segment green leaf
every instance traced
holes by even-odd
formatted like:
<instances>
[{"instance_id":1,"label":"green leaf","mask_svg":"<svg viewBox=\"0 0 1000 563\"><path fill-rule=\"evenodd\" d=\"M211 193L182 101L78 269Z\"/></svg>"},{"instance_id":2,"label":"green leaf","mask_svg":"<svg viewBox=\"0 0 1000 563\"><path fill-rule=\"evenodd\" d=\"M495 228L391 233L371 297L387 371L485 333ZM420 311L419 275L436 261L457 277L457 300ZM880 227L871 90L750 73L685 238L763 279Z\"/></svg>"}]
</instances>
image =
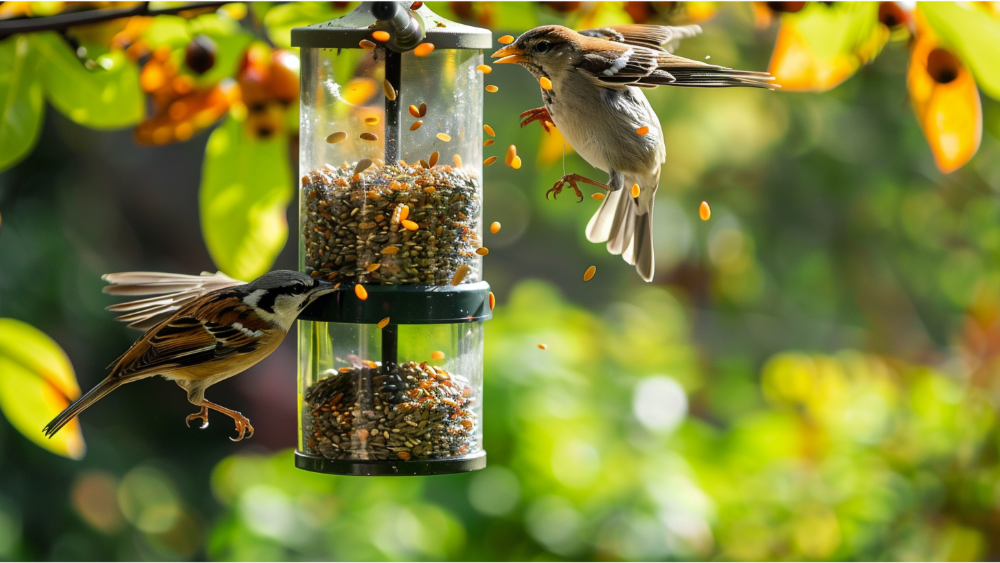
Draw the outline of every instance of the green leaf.
<instances>
[{"instance_id":1,"label":"green leaf","mask_svg":"<svg viewBox=\"0 0 1000 563\"><path fill-rule=\"evenodd\" d=\"M155 17L147 29L143 32L142 36L151 49L155 49L162 45L168 45L173 48L180 48L185 46L191 39L186 19L177 16L164 15Z\"/></svg>"},{"instance_id":2,"label":"green leaf","mask_svg":"<svg viewBox=\"0 0 1000 563\"><path fill-rule=\"evenodd\" d=\"M292 28L310 25L327 21L337 18L347 13L347 9L335 9L327 2L291 2L276 6L268 10L264 18L264 22L269 39L277 46L283 48L290 48L290 33ZM353 10L354 4L349 8Z\"/></svg>"},{"instance_id":3,"label":"green leaf","mask_svg":"<svg viewBox=\"0 0 1000 563\"><path fill-rule=\"evenodd\" d=\"M39 61L37 54L30 46L29 35L16 35L0 42L0 170L10 167L28 154L36 143L40 132L43 114L42 86L37 74Z\"/></svg>"},{"instance_id":4,"label":"green leaf","mask_svg":"<svg viewBox=\"0 0 1000 563\"><path fill-rule=\"evenodd\" d=\"M145 99L139 85L139 71L136 64L128 60L124 52L116 51L102 55L95 61L99 67L91 71L86 68L64 40L53 32L37 33L32 36L32 47L38 50L42 58L41 77L47 98L53 106L76 123L96 129L114 129L133 126L143 118L145 107Z\"/></svg>"},{"instance_id":5,"label":"green leaf","mask_svg":"<svg viewBox=\"0 0 1000 563\"><path fill-rule=\"evenodd\" d=\"M287 238L286 209L293 195L292 179L287 152L287 139L283 136L267 140L252 140L242 123L231 117L212 133L207 146L200 195L201 225L208 249L218 268L225 273L238 279L253 279L269 270Z\"/></svg>"},{"instance_id":6,"label":"green leaf","mask_svg":"<svg viewBox=\"0 0 1000 563\"><path fill-rule=\"evenodd\" d=\"M1000 100L1000 19L972 5L962 5L951 2L922 2L917 5L926 17L927 22L945 45L955 50L963 62L968 65L982 91L994 99Z\"/></svg>"},{"instance_id":7,"label":"green leaf","mask_svg":"<svg viewBox=\"0 0 1000 563\"><path fill-rule=\"evenodd\" d=\"M0 409L15 428L38 445L56 454L76 459L82 458L86 450L78 424L72 422L50 439L44 436L41 429L74 400L80 396L80 391L70 362L60 347L41 331L23 322L11 319L0 319Z\"/></svg>"}]
</instances>

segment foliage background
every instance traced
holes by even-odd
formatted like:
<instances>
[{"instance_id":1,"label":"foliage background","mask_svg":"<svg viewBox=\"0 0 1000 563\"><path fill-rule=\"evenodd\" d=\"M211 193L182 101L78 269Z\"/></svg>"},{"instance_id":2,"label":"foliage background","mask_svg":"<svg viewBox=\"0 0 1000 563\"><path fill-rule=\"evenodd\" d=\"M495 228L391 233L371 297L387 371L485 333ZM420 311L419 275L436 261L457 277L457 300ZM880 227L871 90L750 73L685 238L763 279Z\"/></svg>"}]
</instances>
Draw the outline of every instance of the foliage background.
<instances>
[{"instance_id":1,"label":"foliage background","mask_svg":"<svg viewBox=\"0 0 1000 563\"><path fill-rule=\"evenodd\" d=\"M486 116L501 144L515 143L526 164L517 171L497 165L486 169L486 221L502 221L504 229L489 240L486 273L499 301L486 335L485 441L490 468L472 474L427 478L356 478L313 475L291 467L295 436L295 337L259 366L212 389L213 399L249 415L258 431L251 441L230 444L231 427L219 418L204 432L181 426L191 407L173 384L155 379L123 388L83 415L88 454L78 462L41 450L5 420L0 423L0 559L285 559L461 560L564 559L873 559L993 560L1000 555L1000 435L996 414L1000 341L1000 105L982 96L982 141L976 156L951 175L940 172L908 102L906 41L897 41L837 88L821 93L659 89L647 92L666 130L668 155L657 202L657 283L644 285L625 263L584 240L583 229L596 202L545 201L543 193L562 172L560 147L534 127L519 129L516 114L540 104L528 72L498 66L491 77L503 94L487 97ZM36 149L0 177L0 317L22 320L49 334L65 351L86 389L137 335L110 321L99 275L120 270L196 271L215 269L199 223L199 184L209 130L158 148L137 146L131 131L97 131L46 105ZM679 54L741 68L766 69L777 27L756 28L750 5L732 5L712 12L703 36L685 43ZM431 4L444 15L484 20L500 35L543 22L612 22L638 17L617 4L575 6ZM325 19L344 7L313 3L271 17L275 29L298 17ZM274 267L295 268L294 241L278 253ZM706 6L692 3L662 17L691 18ZM586 163L568 153L566 169L589 174ZM710 222L695 219L702 199L713 205ZM581 273L593 263L598 276L584 284Z\"/></svg>"}]
</instances>

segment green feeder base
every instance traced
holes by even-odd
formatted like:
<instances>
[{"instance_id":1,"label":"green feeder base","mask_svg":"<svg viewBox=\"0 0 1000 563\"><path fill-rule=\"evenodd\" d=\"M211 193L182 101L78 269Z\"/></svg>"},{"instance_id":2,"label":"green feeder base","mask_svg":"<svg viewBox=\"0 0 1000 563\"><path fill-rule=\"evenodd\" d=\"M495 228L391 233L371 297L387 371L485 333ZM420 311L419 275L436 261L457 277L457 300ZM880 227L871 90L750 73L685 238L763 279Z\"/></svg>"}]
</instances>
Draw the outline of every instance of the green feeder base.
<instances>
[{"instance_id":1,"label":"green feeder base","mask_svg":"<svg viewBox=\"0 0 1000 563\"><path fill-rule=\"evenodd\" d=\"M452 474L479 470L486 467L486 452L484 451L459 457L432 460L392 461L336 460L295 451L295 463L297 468L309 471L329 474L363 476L412 476Z\"/></svg>"}]
</instances>

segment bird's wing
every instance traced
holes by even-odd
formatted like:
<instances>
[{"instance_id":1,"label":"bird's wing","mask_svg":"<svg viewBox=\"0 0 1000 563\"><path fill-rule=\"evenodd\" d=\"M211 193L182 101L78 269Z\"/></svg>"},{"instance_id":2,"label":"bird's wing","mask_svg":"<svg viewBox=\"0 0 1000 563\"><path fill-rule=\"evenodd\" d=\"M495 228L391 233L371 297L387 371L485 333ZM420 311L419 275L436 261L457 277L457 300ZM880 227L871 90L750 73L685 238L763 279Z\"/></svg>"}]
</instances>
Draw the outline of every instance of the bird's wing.
<instances>
[{"instance_id":1,"label":"bird's wing","mask_svg":"<svg viewBox=\"0 0 1000 563\"><path fill-rule=\"evenodd\" d=\"M756 87L774 89L773 76L765 72L742 71L680 57L664 51L659 51L640 46L629 46L587 38L586 53L575 63L575 68L601 87L610 87L614 85L631 85L643 87L653 87L661 85L696 87Z\"/></svg>"},{"instance_id":2,"label":"bird's wing","mask_svg":"<svg viewBox=\"0 0 1000 563\"><path fill-rule=\"evenodd\" d=\"M702 29L699 25L675 26L642 25L630 24L583 30L578 32L582 35L624 44L649 48L655 50L671 53L675 51L682 39L693 37L701 33Z\"/></svg>"},{"instance_id":3,"label":"bird's wing","mask_svg":"<svg viewBox=\"0 0 1000 563\"><path fill-rule=\"evenodd\" d=\"M198 276L152 272L125 272L108 274L101 277L110 284L104 288L104 292L113 295L156 295L157 297L136 300L109 306L106 310L123 313L114 320L130 323L129 327L141 330L150 329L184 306L209 292L246 283L218 272L214 273L204 272Z\"/></svg>"},{"instance_id":4,"label":"bird's wing","mask_svg":"<svg viewBox=\"0 0 1000 563\"><path fill-rule=\"evenodd\" d=\"M238 297L221 295L218 299L205 303L197 303L184 307L173 316L150 330L115 363L112 377L131 378L172 371L204 364L236 354L247 354L258 350L269 343L272 337L268 323L255 316L245 318L237 313L233 303Z\"/></svg>"}]
</instances>

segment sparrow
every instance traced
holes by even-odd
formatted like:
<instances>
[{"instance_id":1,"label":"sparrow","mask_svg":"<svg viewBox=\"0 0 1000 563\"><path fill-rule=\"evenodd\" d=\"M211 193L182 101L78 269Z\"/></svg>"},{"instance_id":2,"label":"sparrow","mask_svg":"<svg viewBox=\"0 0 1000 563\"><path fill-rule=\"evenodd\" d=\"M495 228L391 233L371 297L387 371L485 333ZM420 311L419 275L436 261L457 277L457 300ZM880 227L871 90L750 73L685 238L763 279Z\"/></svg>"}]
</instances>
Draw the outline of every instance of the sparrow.
<instances>
[{"instance_id":1,"label":"sparrow","mask_svg":"<svg viewBox=\"0 0 1000 563\"><path fill-rule=\"evenodd\" d=\"M528 30L511 44L491 54L497 64L520 64L541 81L544 106L521 113L522 127L538 120L547 132L550 123L559 129L566 140L588 163L610 175L606 184L575 174L566 174L545 195L556 197L568 183L582 202L583 194L576 183L583 182L609 191L585 230L588 240L595 243L606 242L609 253L622 255L647 283L654 275L652 228L654 198L666 153L658 117L640 89L663 85L691 87L739 87L776 88L768 73L737 70L688 59L672 54L681 40L701 33L700 26L619 25L577 32L562 26L551 25Z\"/></svg>"},{"instance_id":2,"label":"sparrow","mask_svg":"<svg viewBox=\"0 0 1000 563\"><path fill-rule=\"evenodd\" d=\"M111 365L111 374L52 420L43 430L49 438L83 411L121 385L157 375L174 381L187 392L188 400L201 410L185 418L185 423L201 418L201 428L207 428L209 408L234 419L238 435L234 442L253 435L254 430L248 419L238 412L205 400L205 391L211 385L244 371L272 353L281 342L301 311L320 296L333 291L333 284L298 272L281 270L270 272L249 283L234 279L220 273L195 276L146 272L109 273L101 278L111 284L103 291L116 295L158 295L153 297L110 306L109 310L124 313L115 319L147 332Z\"/></svg>"}]
</instances>

